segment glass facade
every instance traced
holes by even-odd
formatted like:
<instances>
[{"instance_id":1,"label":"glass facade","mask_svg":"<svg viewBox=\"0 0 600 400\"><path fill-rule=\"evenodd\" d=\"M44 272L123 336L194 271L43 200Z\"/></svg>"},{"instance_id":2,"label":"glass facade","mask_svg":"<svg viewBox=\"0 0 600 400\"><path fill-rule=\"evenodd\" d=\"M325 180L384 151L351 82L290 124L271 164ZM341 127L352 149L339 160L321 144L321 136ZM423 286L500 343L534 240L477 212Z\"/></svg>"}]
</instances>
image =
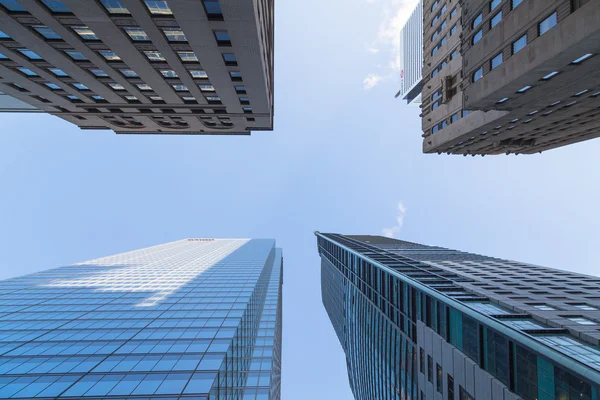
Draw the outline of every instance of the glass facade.
<instances>
[{"instance_id":1,"label":"glass facade","mask_svg":"<svg viewBox=\"0 0 600 400\"><path fill-rule=\"evenodd\" d=\"M282 253L273 240L231 239L185 239L179 241L45 271L0 282L0 398L185 399L279 399L281 374L281 307Z\"/></svg>"},{"instance_id":2,"label":"glass facade","mask_svg":"<svg viewBox=\"0 0 600 400\"><path fill-rule=\"evenodd\" d=\"M599 348L594 338L600 336L589 329L587 334L571 333L579 325L562 312L553 311L553 317L517 299L528 299L524 294L525 289L540 293L531 282L530 276L566 276L574 280L565 289L573 289L577 278L582 290L577 292L593 302L588 319L593 321L600 279L467 253L376 236L349 236L317 233L321 267L323 303L346 355L350 385L356 399L409 399L434 398L436 391L441 392L444 399L466 398L481 399L566 400L575 399L598 400L600 379ZM582 309L562 297L581 317ZM550 296L556 300L558 292L556 286ZM542 279L539 284L546 287L548 282ZM501 388L494 392L491 387Z\"/></svg>"}]
</instances>

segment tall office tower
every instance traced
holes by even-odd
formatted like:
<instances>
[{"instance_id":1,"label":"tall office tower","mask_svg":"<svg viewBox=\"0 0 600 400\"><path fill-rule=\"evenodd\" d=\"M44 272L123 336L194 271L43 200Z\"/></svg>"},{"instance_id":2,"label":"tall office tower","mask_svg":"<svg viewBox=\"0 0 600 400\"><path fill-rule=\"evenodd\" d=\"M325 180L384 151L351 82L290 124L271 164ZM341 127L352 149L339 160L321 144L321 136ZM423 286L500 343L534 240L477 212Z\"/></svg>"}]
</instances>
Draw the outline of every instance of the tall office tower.
<instances>
[{"instance_id":1,"label":"tall office tower","mask_svg":"<svg viewBox=\"0 0 600 400\"><path fill-rule=\"evenodd\" d=\"M441 153L470 155L503 154L531 154L600 136L597 101L600 95L600 58L595 56L600 52L600 23L600 4L593 0L465 0L459 4L454 0L426 0L424 21L425 27L424 82L422 111L423 149L425 153Z\"/></svg>"},{"instance_id":2,"label":"tall office tower","mask_svg":"<svg viewBox=\"0 0 600 400\"><path fill-rule=\"evenodd\" d=\"M600 395L600 278L442 248L376 236L350 236L316 233L321 258L322 288L323 302L345 352L351 388L356 399L501 400L598 400Z\"/></svg>"},{"instance_id":3,"label":"tall office tower","mask_svg":"<svg viewBox=\"0 0 600 400\"><path fill-rule=\"evenodd\" d=\"M400 82L401 88L395 97L400 97L410 105L417 105L421 104L423 52L423 0L420 0L409 18L400 32Z\"/></svg>"},{"instance_id":4,"label":"tall office tower","mask_svg":"<svg viewBox=\"0 0 600 400\"><path fill-rule=\"evenodd\" d=\"M83 129L110 129L122 134L250 134L250 130L271 130L273 125L273 51L274 7L273 0L248 1L230 0L0 0L0 91L33 107L71 122Z\"/></svg>"},{"instance_id":5,"label":"tall office tower","mask_svg":"<svg viewBox=\"0 0 600 400\"><path fill-rule=\"evenodd\" d=\"M0 282L0 398L86 399L192 399L201 400L230 399L275 400L280 398L282 253L273 240L239 239L185 239L178 241L6 280Z\"/></svg>"}]
</instances>

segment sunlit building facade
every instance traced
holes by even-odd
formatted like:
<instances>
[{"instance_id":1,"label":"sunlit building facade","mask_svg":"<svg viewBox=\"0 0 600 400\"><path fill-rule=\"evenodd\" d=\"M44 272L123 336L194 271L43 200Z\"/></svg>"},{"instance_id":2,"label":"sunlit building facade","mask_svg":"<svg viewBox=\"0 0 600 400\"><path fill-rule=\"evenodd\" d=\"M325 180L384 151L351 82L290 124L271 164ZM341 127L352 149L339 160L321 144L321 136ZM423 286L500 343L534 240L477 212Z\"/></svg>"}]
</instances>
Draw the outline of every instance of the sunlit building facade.
<instances>
[{"instance_id":1,"label":"sunlit building facade","mask_svg":"<svg viewBox=\"0 0 600 400\"><path fill-rule=\"evenodd\" d=\"M0 282L0 398L133 399L208 399L280 400L281 364L281 317L282 253L273 240L239 239L185 239L178 241L6 280Z\"/></svg>"},{"instance_id":2,"label":"sunlit building facade","mask_svg":"<svg viewBox=\"0 0 600 400\"><path fill-rule=\"evenodd\" d=\"M12 108L0 107L0 111L18 112L34 109L54 115L87 130L109 129L121 134L190 134L249 135L251 131L271 130L273 126L274 0L241 1L237 0L0 0L0 91L28 107Z\"/></svg>"},{"instance_id":3,"label":"sunlit building facade","mask_svg":"<svg viewBox=\"0 0 600 400\"><path fill-rule=\"evenodd\" d=\"M396 96L404 100L410 105L417 105L421 104L423 58L423 0L419 0L415 8L400 32L400 39L399 43L400 47L399 55L400 59L400 89Z\"/></svg>"},{"instance_id":4,"label":"sunlit building facade","mask_svg":"<svg viewBox=\"0 0 600 400\"><path fill-rule=\"evenodd\" d=\"M432 246L428 246L379 236L351 236L316 232L321 263L323 303L346 355L350 385L357 400L387 399L392 400L518 400L599 400L600 390L600 278Z\"/></svg>"}]
</instances>

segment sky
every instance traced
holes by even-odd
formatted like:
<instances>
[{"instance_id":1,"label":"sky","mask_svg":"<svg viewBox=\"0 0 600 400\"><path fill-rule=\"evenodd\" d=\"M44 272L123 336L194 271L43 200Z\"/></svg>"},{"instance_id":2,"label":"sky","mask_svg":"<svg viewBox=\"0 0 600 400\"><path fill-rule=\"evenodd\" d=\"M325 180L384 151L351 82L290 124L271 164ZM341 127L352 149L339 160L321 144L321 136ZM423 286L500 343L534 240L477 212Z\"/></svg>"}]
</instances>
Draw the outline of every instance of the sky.
<instances>
[{"instance_id":1,"label":"sky","mask_svg":"<svg viewBox=\"0 0 600 400\"><path fill-rule=\"evenodd\" d=\"M11 277L188 237L230 237L275 238L284 255L283 394L284 400L311 399L352 400L342 351L320 300L320 264L313 231L353 234L387 234L403 239L590 274L600 275L597 252L600 223L599 140L588 141L536 155L472 157L422 154L419 108L407 106L393 96L398 91L396 38L398 30L412 5L393 0L355 0L351 2L306 0L302 2L276 1L275 131L257 132L248 137L116 135L108 131L86 131L50 115L0 114L0 280Z\"/></svg>"}]
</instances>

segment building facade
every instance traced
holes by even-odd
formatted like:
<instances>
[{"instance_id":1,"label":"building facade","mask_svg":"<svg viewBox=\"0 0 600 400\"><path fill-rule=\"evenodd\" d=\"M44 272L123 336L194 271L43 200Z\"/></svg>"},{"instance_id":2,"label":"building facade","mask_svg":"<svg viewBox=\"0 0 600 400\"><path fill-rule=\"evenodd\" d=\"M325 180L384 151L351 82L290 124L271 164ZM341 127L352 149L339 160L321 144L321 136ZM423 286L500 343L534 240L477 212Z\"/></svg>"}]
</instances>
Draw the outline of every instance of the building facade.
<instances>
[{"instance_id":1,"label":"building facade","mask_svg":"<svg viewBox=\"0 0 600 400\"><path fill-rule=\"evenodd\" d=\"M268 400L280 398L281 366L281 323L282 253L273 240L239 239L196 239L192 238L40 272L0 282L0 398L81 399L255 399Z\"/></svg>"},{"instance_id":2,"label":"building facade","mask_svg":"<svg viewBox=\"0 0 600 400\"><path fill-rule=\"evenodd\" d=\"M600 25L594 22L600 18L600 4L593 0L467 0L459 3L455 0L424 0L424 80L422 121L425 153L476 155L497 154L532 154L599 136L600 60Z\"/></svg>"},{"instance_id":3,"label":"building facade","mask_svg":"<svg viewBox=\"0 0 600 400\"><path fill-rule=\"evenodd\" d=\"M118 133L171 134L248 134L253 130L270 130L273 126L273 51L274 7L273 0L242 1L238 0L204 0L198 1L174 0L0 0L0 91L34 108L57 116L78 125L82 129L111 129Z\"/></svg>"},{"instance_id":4,"label":"building facade","mask_svg":"<svg viewBox=\"0 0 600 400\"><path fill-rule=\"evenodd\" d=\"M421 105L422 78L423 52L423 0L419 0L415 8L409 18L400 32L400 49L399 54L400 60L400 89L396 96L406 100L408 105Z\"/></svg>"},{"instance_id":5,"label":"building facade","mask_svg":"<svg viewBox=\"0 0 600 400\"><path fill-rule=\"evenodd\" d=\"M599 400L600 391L600 278L378 236L349 236L316 232L321 263L323 303L346 355L350 385L356 399L501 400Z\"/></svg>"}]
</instances>

